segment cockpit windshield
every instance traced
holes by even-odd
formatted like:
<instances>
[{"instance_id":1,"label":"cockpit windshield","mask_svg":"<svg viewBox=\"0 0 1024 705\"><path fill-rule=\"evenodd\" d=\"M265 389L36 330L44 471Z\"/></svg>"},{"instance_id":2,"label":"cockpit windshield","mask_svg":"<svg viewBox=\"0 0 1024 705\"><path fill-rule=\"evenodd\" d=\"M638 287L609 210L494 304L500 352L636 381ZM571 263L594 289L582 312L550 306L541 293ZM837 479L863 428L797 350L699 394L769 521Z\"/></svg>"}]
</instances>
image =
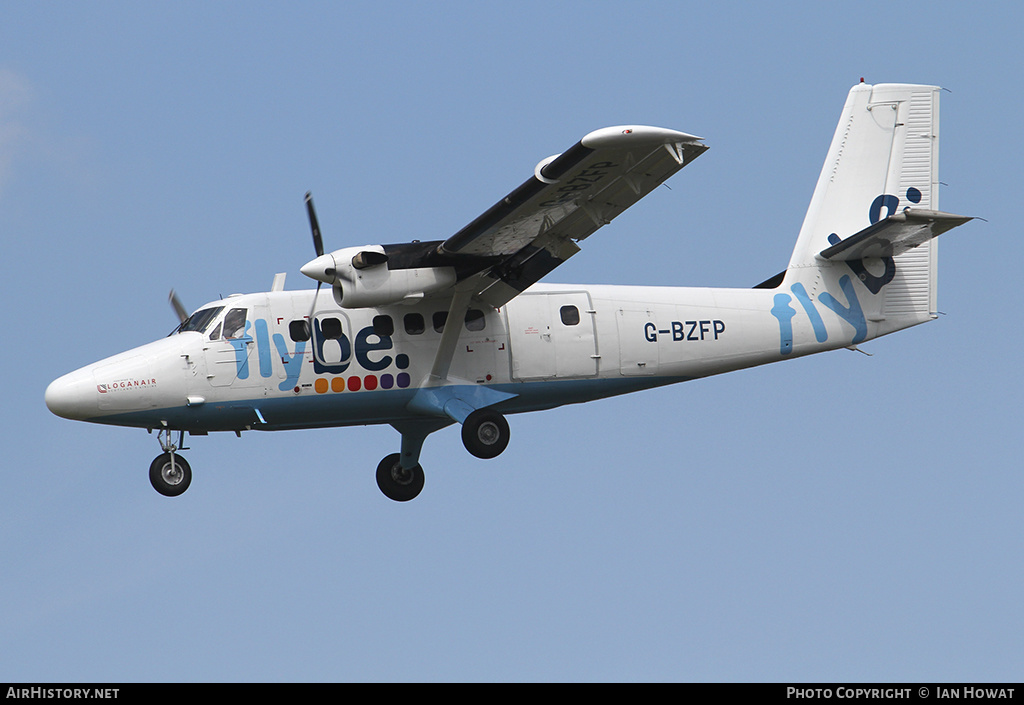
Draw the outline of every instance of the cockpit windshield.
<instances>
[{"instance_id":1,"label":"cockpit windshield","mask_svg":"<svg viewBox=\"0 0 1024 705\"><path fill-rule=\"evenodd\" d=\"M175 332L179 333L193 331L203 333L220 313L224 307L218 306L199 310L194 313L181 324Z\"/></svg>"}]
</instances>

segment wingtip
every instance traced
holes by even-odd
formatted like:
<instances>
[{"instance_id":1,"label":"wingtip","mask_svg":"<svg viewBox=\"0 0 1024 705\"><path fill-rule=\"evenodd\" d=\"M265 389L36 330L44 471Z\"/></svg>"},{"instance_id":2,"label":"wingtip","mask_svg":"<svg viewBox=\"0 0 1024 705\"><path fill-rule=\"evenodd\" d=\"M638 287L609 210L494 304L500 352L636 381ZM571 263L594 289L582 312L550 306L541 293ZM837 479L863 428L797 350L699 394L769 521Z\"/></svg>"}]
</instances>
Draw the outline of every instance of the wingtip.
<instances>
[{"instance_id":1,"label":"wingtip","mask_svg":"<svg viewBox=\"0 0 1024 705\"><path fill-rule=\"evenodd\" d=\"M584 137L581 141L584 147L592 148L627 147L633 145L656 144L669 144L702 141L702 137L667 128L639 125L620 125L595 130Z\"/></svg>"}]
</instances>

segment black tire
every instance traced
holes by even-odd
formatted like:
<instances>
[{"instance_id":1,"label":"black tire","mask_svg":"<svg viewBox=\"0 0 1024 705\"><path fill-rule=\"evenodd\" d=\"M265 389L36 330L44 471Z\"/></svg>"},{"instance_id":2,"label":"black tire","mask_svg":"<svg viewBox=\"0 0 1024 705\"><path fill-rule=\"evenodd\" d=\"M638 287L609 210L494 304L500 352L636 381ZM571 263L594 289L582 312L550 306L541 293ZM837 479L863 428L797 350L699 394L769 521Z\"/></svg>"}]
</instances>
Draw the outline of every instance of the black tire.
<instances>
[{"instance_id":1,"label":"black tire","mask_svg":"<svg viewBox=\"0 0 1024 705\"><path fill-rule=\"evenodd\" d=\"M425 480L424 472L419 464L408 470L402 467L400 454L395 453L385 457L378 466L376 473L377 484L383 494L392 500L402 502L414 499L423 488Z\"/></svg>"},{"instance_id":2,"label":"black tire","mask_svg":"<svg viewBox=\"0 0 1024 705\"><path fill-rule=\"evenodd\" d=\"M149 473L151 484L157 492L165 496L172 497L180 495L188 489L192 478L192 471L187 461L181 456L176 453L173 457L173 467L171 453L163 453L152 462Z\"/></svg>"},{"instance_id":3,"label":"black tire","mask_svg":"<svg viewBox=\"0 0 1024 705\"><path fill-rule=\"evenodd\" d=\"M462 427L462 440L467 450L473 455L482 459L489 459L500 455L508 445L510 437L509 425L502 414L490 409L479 409L469 414Z\"/></svg>"}]
</instances>

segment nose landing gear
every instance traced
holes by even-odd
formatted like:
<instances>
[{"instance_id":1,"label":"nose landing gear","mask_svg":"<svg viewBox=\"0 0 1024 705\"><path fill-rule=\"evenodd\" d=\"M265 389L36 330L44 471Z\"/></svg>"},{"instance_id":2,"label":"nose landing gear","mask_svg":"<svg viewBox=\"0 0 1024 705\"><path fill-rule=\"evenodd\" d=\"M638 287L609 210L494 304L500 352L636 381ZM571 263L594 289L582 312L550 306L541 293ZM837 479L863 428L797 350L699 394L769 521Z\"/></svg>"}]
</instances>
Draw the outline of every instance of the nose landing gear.
<instances>
[{"instance_id":1,"label":"nose landing gear","mask_svg":"<svg viewBox=\"0 0 1024 705\"><path fill-rule=\"evenodd\" d=\"M190 484L192 476L190 466L184 458L172 453L163 453L154 460L150 467L150 481L156 491L165 496L173 497L184 493Z\"/></svg>"},{"instance_id":2,"label":"nose landing gear","mask_svg":"<svg viewBox=\"0 0 1024 705\"><path fill-rule=\"evenodd\" d=\"M155 458L150 467L149 475L151 483L155 490L162 495L171 497L180 495L188 489L192 478L192 471L187 461L176 452L180 449L186 449L183 445L184 431L180 431L177 445L172 441L171 436L172 431L162 428L156 435L164 452Z\"/></svg>"}]
</instances>

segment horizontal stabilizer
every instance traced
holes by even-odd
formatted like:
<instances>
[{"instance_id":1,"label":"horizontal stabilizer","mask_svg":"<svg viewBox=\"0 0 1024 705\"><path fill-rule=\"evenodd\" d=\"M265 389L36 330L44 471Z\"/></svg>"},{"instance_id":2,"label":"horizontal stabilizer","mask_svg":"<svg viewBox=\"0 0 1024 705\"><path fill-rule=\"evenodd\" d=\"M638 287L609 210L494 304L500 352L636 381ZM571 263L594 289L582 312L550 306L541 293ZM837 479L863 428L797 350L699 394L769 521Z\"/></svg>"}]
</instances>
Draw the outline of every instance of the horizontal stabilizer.
<instances>
[{"instance_id":1,"label":"horizontal stabilizer","mask_svg":"<svg viewBox=\"0 0 1024 705\"><path fill-rule=\"evenodd\" d=\"M820 252L820 257L831 260L843 261L896 256L914 248L943 233L967 222L973 218L933 210L908 208L874 224Z\"/></svg>"}]
</instances>

